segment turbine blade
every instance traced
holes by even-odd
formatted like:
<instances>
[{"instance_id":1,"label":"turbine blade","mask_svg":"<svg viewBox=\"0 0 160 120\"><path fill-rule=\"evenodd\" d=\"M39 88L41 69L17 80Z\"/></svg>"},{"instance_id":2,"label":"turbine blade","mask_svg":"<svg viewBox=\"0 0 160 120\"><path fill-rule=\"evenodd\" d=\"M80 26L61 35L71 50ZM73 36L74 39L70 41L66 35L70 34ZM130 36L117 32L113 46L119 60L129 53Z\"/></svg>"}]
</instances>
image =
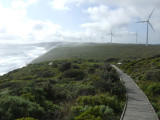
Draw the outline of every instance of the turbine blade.
<instances>
[{"instance_id":1,"label":"turbine blade","mask_svg":"<svg viewBox=\"0 0 160 120\"><path fill-rule=\"evenodd\" d=\"M143 23L148 21L137 21L139 22L134 22L137 23Z\"/></svg>"},{"instance_id":2,"label":"turbine blade","mask_svg":"<svg viewBox=\"0 0 160 120\"><path fill-rule=\"evenodd\" d=\"M150 25L154 32L156 31L154 29L150 22L147 23Z\"/></svg>"},{"instance_id":3,"label":"turbine blade","mask_svg":"<svg viewBox=\"0 0 160 120\"><path fill-rule=\"evenodd\" d=\"M154 8L148 18L148 22L151 17L155 9L156 8Z\"/></svg>"}]
</instances>

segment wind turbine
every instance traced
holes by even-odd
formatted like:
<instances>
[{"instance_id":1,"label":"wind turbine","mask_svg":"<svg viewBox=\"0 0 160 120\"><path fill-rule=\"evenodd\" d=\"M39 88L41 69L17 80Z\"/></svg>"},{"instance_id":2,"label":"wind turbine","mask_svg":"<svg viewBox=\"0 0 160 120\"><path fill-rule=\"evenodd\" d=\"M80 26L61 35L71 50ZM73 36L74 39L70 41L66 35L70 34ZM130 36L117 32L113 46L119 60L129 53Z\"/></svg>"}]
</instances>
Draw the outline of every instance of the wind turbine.
<instances>
[{"instance_id":1,"label":"wind turbine","mask_svg":"<svg viewBox=\"0 0 160 120\"><path fill-rule=\"evenodd\" d=\"M150 14L147 20L145 21L139 21L135 23L145 23L146 21L147 25L147 33L146 42L146 46L148 46L148 37L149 29L148 31L149 25L151 27L154 32L155 32L155 31L152 25L149 20L150 20L151 17L155 9L153 9L153 10Z\"/></svg>"},{"instance_id":2,"label":"wind turbine","mask_svg":"<svg viewBox=\"0 0 160 120\"><path fill-rule=\"evenodd\" d=\"M136 45L137 43L138 33L133 34L131 34L136 36Z\"/></svg>"},{"instance_id":3,"label":"wind turbine","mask_svg":"<svg viewBox=\"0 0 160 120\"><path fill-rule=\"evenodd\" d=\"M115 36L112 31L112 30L111 28L111 33L110 33L106 36L109 36L110 34L111 38L111 45L112 43L112 39L114 35L115 38Z\"/></svg>"},{"instance_id":4,"label":"wind turbine","mask_svg":"<svg viewBox=\"0 0 160 120\"><path fill-rule=\"evenodd\" d=\"M104 36L102 32L101 38L102 40L102 44L103 42Z\"/></svg>"},{"instance_id":5,"label":"wind turbine","mask_svg":"<svg viewBox=\"0 0 160 120\"><path fill-rule=\"evenodd\" d=\"M138 43L138 39L139 35L138 36L138 31L135 33L131 35L137 36L136 37L136 45Z\"/></svg>"},{"instance_id":6,"label":"wind turbine","mask_svg":"<svg viewBox=\"0 0 160 120\"><path fill-rule=\"evenodd\" d=\"M92 34L90 34L90 41L89 42L93 41L92 40Z\"/></svg>"}]
</instances>

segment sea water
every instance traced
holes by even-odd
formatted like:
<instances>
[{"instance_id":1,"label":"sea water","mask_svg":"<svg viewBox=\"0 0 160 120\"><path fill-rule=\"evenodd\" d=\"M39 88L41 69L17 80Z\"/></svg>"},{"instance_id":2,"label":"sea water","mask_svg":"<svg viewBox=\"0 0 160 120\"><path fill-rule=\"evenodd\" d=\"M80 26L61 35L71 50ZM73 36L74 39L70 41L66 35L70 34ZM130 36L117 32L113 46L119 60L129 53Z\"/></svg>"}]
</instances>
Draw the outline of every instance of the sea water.
<instances>
[{"instance_id":1,"label":"sea water","mask_svg":"<svg viewBox=\"0 0 160 120\"><path fill-rule=\"evenodd\" d=\"M11 45L0 45L0 75L2 75L8 73L8 72L18 68L20 68L27 65L28 64L34 59L43 54L47 51L46 50L44 47L40 47L35 44L31 45L13 45L9 44Z\"/></svg>"}]
</instances>

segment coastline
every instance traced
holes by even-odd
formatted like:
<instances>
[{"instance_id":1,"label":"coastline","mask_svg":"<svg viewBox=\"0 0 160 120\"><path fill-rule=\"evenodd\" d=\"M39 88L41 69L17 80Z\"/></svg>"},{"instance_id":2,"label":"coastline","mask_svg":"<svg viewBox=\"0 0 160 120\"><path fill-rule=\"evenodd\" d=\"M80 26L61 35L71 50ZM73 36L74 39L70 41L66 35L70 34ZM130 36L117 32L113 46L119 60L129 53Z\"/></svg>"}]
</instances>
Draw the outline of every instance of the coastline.
<instances>
[{"instance_id":1,"label":"coastline","mask_svg":"<svg viewBox=\"0 0 160 120\"><path fill-rule=\"evenodd\" d=\"M57 47L63 43L58 42L54 43L54 42L43 43L27 44L8 44L2 46L4 47L0 49L5 53L0 54L0 72L0 76L2 76L12 71L26 66L32 62L35 59L48 52L48 51Z\"/></svg>"}]
</instances>

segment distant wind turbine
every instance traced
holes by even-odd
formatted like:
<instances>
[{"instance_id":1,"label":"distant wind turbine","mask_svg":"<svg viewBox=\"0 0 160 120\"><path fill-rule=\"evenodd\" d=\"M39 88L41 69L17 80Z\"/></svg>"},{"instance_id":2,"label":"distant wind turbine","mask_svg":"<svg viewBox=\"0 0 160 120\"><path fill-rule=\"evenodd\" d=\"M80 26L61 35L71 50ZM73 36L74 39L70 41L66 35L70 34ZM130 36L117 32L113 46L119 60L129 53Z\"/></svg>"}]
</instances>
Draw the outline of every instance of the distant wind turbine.
<instances>
[{"instance_id":1,"label":"distant wind turbine","mask_svg":"<svg viewBox=\"0 0 160 120\"><path fill-rule=\"evenodd\" d=\"M109 36L110 34L111 38L111 45L113 41L112 38L115 37L115 36L112 31L111 29L111 33L110 33L106 36Z\"/></svg>"},{"instance_id":2,"label":"distant wind turbine","mask_svg":"<svg viewBox=\"0 0 160 120\"><path fill-rule=\"evenodd\" d=\"M136 45L138 43L138 39L139 35L138 36L138 31L135 33L131 35L137 36L136 37Z\"/></svg>"},{"instance_id":3,"label":"distant wind turbine","mask_svg":"<svg viewBox=\"0 0 160 120\"><path fill-rule=\"evenodd\" d=\"M102 32L101 38L102 40L102 44L103 42L104 36Z\"/></svg>"},{"instance_id":4,"label":"distant wind turbine","mask_svg":"<svg viewBox=\"0 0 160 120\"><path fill-rule=\"evenodd\" d=\"M79 42L81 42L82 38L80 35Z\"/></svg>"},{"instance_id":5,"label":"distant wind turbine","mask_svg":"<svg viewBox=\"0 0 160 120\"><path fill-rule=\"evenodd\" d=\"M92 40L92 35L90 33L90 43Z\"/></svg>"},{"instance_id":6,"label":"distant wind turbine","mask_svg":"<svg viewBox=\"0 0 160 120\"><path fill-rule=\"evenodd\" d=\"M151 27L154 32L155 32L155 31L149 20L150 20L151 17L155 9L153 9L153 10L146 21L140 21L136 22L137 23L145 23L146 22L147 24L147 33L146 42L146 46L148 46L148 37L149 29L148 31L149 25Z\"/></svg>"}]
</instances>

